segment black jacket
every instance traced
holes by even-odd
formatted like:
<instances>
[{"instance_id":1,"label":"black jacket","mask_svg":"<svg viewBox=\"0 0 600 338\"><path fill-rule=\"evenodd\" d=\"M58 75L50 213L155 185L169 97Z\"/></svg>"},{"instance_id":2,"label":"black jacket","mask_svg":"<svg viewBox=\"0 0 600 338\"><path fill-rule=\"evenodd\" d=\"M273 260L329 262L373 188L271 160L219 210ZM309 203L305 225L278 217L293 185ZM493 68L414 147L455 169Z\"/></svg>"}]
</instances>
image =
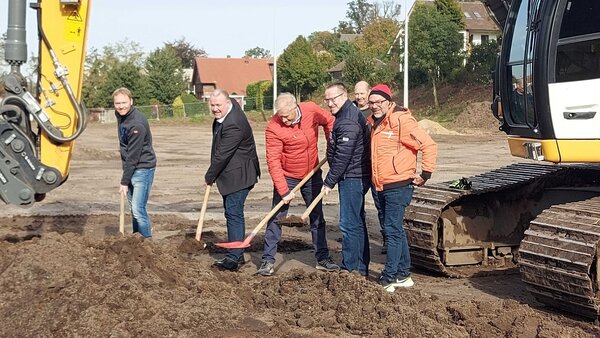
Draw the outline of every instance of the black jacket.
<instances>
[{"instance_id":1,"label":"black jacket","mask_svg":"<svg viewBox=\"0 0 600 338\"><path fill-rule=\"evenodd\" d=\"M348 99L335 116L335 121L329 143L327 149L327 157L330 169L323 184L332 189L337 183L345 178L362 178L371 176L370 151L370 135L366 121L360 110Z\"/></svg>"},{"instance_id":2,"label":"black jacket","mask_svg":"<svg viewBox=\"0 0 600 338\"><path fill-rule=\"evenodd\" d=\"M121 185L129 185L135 169L146 168L154 168L157 162L154 150L152 144L152 136L147 119L137 108L133 107L126 115L122 116L116 112L120 151L123 169L123 174L121 180Z\"/></svg>"},{"instance_id":3,"label":"black jacket","mask_svg":"<svg viewBox=\"0 0 600 338\"><path fill-rule=\"evenodd\" d=\"M232 110L227 114L221 124L214 119L212 128L213 132L213 136L211 154L211 163L205 175L205 180L208 185L216 182L220 193L224 196L252 186L257 182L260 175L260 169L255 142L252 131L246 116L236 101L232 99Z\"/></svg>"}]
</instances>

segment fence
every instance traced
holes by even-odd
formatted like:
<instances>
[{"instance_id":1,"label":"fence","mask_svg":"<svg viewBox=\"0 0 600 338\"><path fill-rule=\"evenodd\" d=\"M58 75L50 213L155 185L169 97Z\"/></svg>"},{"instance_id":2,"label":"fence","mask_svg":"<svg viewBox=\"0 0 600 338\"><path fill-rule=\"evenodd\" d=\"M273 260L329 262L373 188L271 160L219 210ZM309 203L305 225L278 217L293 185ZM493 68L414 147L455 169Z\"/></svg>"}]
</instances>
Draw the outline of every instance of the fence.
<instances>
[{"instance_id":1,"label":"fence","mask_svg":"<svg viewBox=\"0 0 600 338\"><path fill-rule=\"evenodd\" d=\"M210 112L207 102L197 102L195 103L189 103L178 105L162 105L136 106L136 108L142 112L149 120L156 120L172 118L191 118L199 116L208 116ZM93 114L98 114L97 120L101 123L112 123L117 122L114 113L114 109L103 109L99 108L97 109L88 109Z\"/></svg>"},{"instance_id":2,"label":"fence","mask_svg":"<svg viewBox=\"0 0 600 338\"><path fill-rule=\"evenodd\" d=\"M208 102L196 102L194 103L188 103L177 105L163 105L135 106L150 120L157 120L173 118L191 118L203 116L210 116L210 111ZM93 108L89 110L92 115L91 121L97 120L101 123L115 123L116 121L114 109ZM246 97L243 100L243 105L251 110L259 109L262 107L256 107L256 99ZM263 105L263 109L270 113L272 109L272 98L268 105L261 102L258 103Z\"/></svg>"}]
</instances>

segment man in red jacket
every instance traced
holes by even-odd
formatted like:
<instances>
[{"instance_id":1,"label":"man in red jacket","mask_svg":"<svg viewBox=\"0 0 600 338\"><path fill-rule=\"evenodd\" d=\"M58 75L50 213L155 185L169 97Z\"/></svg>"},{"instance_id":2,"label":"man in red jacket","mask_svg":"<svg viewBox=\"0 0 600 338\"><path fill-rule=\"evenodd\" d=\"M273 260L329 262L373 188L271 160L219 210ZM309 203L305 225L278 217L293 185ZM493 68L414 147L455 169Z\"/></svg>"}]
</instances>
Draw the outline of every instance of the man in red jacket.
<instances>
[{"instance_id":1,"label":"man in red jacket","mask_svg":"<svg viewBox=\"0 0 600 338\"><path fill-rule=\"evenodd\" d=\"M314 103L310 102L297 103L295 97L289 93L281 93L275 102L276 113L268 124L265 132L266 142L266 156L268 169L274 184L274 188L272 206L276 205L282 200L286 203L274 217L269 220L264 239L264 250L261 266L256 273L267 277L274 273L275 256L282 231L277 221L287 215L289 203L296 196L292 190L319 162L317 144L320 125L322 127L328 140L335 120L332 115ZM330 257L326 239L326 225L320 201L309 216L313 244L317 263L316 268L320 270L331 271L336 271L340 268ZM322 172L320 168L305 184L300 191L307 206L311 204L323 187Z\"/></svg>"}]
</instances>

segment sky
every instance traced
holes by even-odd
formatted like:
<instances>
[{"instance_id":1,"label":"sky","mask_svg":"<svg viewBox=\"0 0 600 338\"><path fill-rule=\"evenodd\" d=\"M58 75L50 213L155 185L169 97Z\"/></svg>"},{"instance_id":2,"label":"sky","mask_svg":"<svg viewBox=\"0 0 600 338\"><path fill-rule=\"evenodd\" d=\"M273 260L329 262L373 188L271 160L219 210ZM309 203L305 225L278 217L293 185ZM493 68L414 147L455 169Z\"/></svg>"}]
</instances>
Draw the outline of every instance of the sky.
<instances>
[{"instance_id":1,"label":"sky","mask_svg":"<svg viewBox=\"0 0 600 338\"><path fill-rule=\"evenodd\" d=\"M245 51L258 46L278 54L299 35L307 36L314 31L331 31L340 21L345 20L348 0L304 0L300 1L272 0L254 0L198 1L170 0L162 1L92 0L88 31L88 39L87 46L99 49L110 44L127 39L139 43L146 53L163 46L164 42L172 41L183 38L196 47L205 50L209 57L242 57ZM37 45L35 14L33 10L27 9L27 36L29 53L36 51ZM8 0L0 0L0 32L6 32ZM398 0L402 5L405 0Z\"/></svg>"},{"instance_id":2,"label":"sky","mask_svg":"<svg viewBox=\"0 0 600 338\"><path fill-rule=\"evenodd\" d=\"M198 0L194 1L174 0L148 1L122 0L92 0L88 31L87 47L101 50L105 46L127 39L139 43L145 52L150 52L167 42L183 38L196 47L205 50L209 57L242 57L245 51L258 46L278 54L301 34L307 37L311 33L317 31L331 31L340 21L345 20L348 0L240 0L212 1ZM35 12L28 8L27 13L27 34L29 54L36 52L37 42ZM0 0L0 32L6 32L8 0ZM407 1L409 7L414 0L398 0L402 4Z\"/></svg>"}]
</instances>

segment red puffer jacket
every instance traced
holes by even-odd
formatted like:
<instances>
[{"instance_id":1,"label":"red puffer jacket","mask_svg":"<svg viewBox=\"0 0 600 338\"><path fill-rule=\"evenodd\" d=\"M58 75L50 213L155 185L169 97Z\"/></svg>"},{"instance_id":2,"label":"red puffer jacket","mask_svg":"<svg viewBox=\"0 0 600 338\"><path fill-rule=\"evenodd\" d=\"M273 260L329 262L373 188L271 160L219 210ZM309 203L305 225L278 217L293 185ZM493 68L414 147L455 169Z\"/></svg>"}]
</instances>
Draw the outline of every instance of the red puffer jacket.
<instances>
[{"instance_id":1,"label":"red puffer jacket","mask_svg":"<svg viewBox=\"0 0 600 338\"><path fill-rule=\"evenodd\" d=\"M301 114L300 122L291 126L286 126L277 115L273 116L266 128L266 156L268 168L278 194L283 197L290 192L285 177L300 179L304 178L319 162L317 145L319 126L323 126L327 141L333 127L334 119L333 115L312 102L304 102L298 104Z\"/></svg>"}]
</instances>

